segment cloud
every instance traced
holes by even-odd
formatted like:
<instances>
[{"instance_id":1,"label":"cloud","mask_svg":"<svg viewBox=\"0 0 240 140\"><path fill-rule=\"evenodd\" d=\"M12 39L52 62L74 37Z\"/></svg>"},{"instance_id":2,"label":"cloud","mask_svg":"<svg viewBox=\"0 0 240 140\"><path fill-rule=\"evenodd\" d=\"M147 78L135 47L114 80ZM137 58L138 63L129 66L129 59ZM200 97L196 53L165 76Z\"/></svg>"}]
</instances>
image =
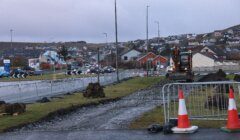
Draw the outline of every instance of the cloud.
<instances>
[{"instance_id":1,"label":"cloud","mask_svg":"<svg viewBox=\"0 0 240 140\"><path fill-rule=\"evenodd\" d=\"M104 42L103 32L107 32L109 35L109 40L114 42L114 0L41 0L37 1L33 0L0 0L0 15L1 19L0 26L0 40L7 41L9 40L10 29L14 29L14 41L58 41L81 40L85 40L89 42ZM153 22L158 19L160 22L161 35L167 36L167 35L187 33L200 33L212 31L218 29L222 29L240 23L240 19L239 15L240 11L239 7L240 1L238 0L175 0L118 0L118 13L119 37L120 41L132 40L140 38L145 38L146 26L146 5L150 5L149 14L149 31L150 37L157 36L157 25Z\"/></svg>"}]
</instances>

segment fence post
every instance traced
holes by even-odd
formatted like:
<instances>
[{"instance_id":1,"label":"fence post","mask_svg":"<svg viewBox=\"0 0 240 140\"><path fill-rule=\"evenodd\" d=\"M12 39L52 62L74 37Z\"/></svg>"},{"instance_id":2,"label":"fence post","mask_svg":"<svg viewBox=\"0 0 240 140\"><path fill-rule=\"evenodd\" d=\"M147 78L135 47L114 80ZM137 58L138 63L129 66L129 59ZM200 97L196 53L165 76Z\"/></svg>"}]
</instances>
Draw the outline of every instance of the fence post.
<instances>
[{"instance_id":1,"label":"fence post","mask_svg":"<svg viewBox=\"0 0 240 140\"><path fill-rule=\"evenodd\" d=\"M53 92L53 85L52 87L53 81L51 79L50 83L51 93L52 96Z\"/></svg>"},{"instance_id":2,"label":"fence post","mask_svg":"<svg viewBox=\"0 0 240 140\"><path fill-rule=\"evenodd\" d=\"M35 86L36 90L37 98L39 97L38 93L38 89L37 82L35 82Z\"/></svg>"},{"instance_id":3,"label":"fence post","mask_svg":"<svg viewBox=\"0 0 240 140\"><path fill-rule=\"evenodd\" d=\"M19 92L18 100L16 101L20 102L21 94L21 87L19 82L18 86Z\"/></svg>"}]
</instances>

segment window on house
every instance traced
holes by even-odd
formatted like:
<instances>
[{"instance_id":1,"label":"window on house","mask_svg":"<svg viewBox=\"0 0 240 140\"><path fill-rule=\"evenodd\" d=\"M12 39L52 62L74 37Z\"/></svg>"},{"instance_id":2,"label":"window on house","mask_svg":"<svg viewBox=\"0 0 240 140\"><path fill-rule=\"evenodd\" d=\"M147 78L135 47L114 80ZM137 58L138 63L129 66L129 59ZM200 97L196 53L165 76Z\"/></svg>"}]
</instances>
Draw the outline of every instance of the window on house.
<instances>
[{"instance_id":1,"label":"window on house","mask_svg":"<svg viewBox=\"0 0 240 140\"><path fill-rule=\"evenodd\" d=\"M124 60L128 60L128 57L126 56L124 56Z\"/></svg>"}]
</instances>

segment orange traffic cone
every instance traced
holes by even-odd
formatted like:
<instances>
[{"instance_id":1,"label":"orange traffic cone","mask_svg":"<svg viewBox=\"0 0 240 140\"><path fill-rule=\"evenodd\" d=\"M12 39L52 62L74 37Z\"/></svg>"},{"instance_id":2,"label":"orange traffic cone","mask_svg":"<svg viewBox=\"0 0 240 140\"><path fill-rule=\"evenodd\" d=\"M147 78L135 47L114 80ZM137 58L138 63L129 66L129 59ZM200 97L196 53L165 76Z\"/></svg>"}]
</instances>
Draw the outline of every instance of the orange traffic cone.
<instances>
[{"instance_id":1,"label":"orange traffic cone","mask_svg":"<svg viewBox=\"0 0 240 140\"><path fill-rule=\"evenodd\" d=\"M221 129L226 132L231 132L240 131L240 121L238 115L238 113L234 97L234 92L232 86L229 90L229 102L228 111L227 126L222 128Z\"/></svg>"},{"instance_id":2,"label":"orange traffic cone","mask_svg":"<svg viewBox=\"0 0 240 140\"><path fill-rule=\"evenodd\" d=\"M179 89L179 100L178 117L178 126L173 128L172 129L173 133L193 133L197 131L198 127L199 126L191 126L190 123L189 118L188 116L186 107L183 93L182 89Z\"/></svg>"}]
</instances>

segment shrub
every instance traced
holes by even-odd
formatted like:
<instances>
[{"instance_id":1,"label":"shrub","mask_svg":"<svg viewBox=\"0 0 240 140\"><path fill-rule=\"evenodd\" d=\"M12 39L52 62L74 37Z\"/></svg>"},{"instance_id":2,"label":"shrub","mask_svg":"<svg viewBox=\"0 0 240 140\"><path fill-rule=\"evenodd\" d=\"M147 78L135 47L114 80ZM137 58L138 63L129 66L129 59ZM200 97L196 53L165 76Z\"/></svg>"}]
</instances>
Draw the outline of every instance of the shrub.
<instances>
[{"instance_id":1,"label":"shrub","mask_svg":"<svg viewBox=\"0 0 240 140\"><path fill-rule=\"evenodd\" d=\"M105 96L105 94L102 85L101 87L99 83L89 83L89 84L86 90L83 95L84 97L91 98L104 98Z\"/></svg>"},{"instance_id":2,"label":"shrub","mask_svg":"<svg viewBox=\"0 0 240 140\"><path fill-rule=\"evenodd\" d=\"M240 82L240 75L235 74L237 75L234 76L234 80L238 82Z\"/></svg>"}]
</instances>

